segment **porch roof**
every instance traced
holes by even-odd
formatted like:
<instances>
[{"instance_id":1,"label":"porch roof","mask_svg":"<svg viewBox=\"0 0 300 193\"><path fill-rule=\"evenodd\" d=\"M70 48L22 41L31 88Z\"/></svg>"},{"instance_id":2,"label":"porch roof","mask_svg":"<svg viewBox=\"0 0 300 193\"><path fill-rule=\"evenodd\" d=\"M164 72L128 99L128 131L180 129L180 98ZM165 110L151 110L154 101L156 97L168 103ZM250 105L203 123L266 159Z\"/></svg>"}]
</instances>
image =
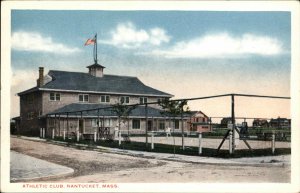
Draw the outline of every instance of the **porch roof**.
<instances>
[{"instance_id":1,"label":"porch roof","mask_svg":"<svg viewBox=\"0 0 300 193\"><path fill-rule=\"evenodd\" d=\"M81 117L81 112L79 111L82 111L82 116L85 117L98 117L98 110L94 110L99 108L99 116L102 117L102 116L109 117L117 117L117 113L112 110L111 105L101 104L76 103L72 103L74 104L67 105L48 114L48 116L54 117L55 115L64 117L67 115L67 111L69 117ZM148 106L148 114L147 114L149 118L153 117L157 118L161 118L172 117L165 114L163 112L163 110L156 108ZM146 117L146 113L145 108L144 106L136 106L131 112L128 117L139 117L141 118ZM183 116L186 120L187 116L187 115ZM176 119L181 118L179 115Z\"/></svg>"}]
</instances>

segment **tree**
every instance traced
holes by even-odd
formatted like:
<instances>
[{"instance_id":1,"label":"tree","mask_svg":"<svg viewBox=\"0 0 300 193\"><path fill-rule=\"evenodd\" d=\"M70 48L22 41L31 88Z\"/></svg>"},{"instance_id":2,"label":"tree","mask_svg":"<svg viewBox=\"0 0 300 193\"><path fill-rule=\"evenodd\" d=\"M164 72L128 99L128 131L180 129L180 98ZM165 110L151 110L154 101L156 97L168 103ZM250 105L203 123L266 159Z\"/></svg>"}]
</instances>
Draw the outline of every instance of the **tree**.
<instances>
[{"instance_id":1,"label":"tree","mask_svg":"<svg viewBox=\"0 0 300 193\"><path fill-rule=\"evenodd\" d=\"M120 103L113 104L112 107L111 111L115 113L118 117L118 127L120 131L121 127L121 119L124 118L128 118L128 117L132 111L133 110L136 108L136 105L124 105L124 102L120 102ZM129 135L129 126L128 128L128 137Z\"/></svg>"},{"instance_id":2,"label":"tree","mask_svg":"<svg viewBox=\"0 0 300 193\"><path fill-rule=\"evenodd\" d=\"M164 111L161 113L167 116L171 116L172 117L174 122L175 122L175 118L179 116L181 117L181 123L182 145L182 149L184 149L184 136L183 121L183 117L185 113L189 113L190 111L188 106L187 105L187 100L173 101L167 100L169 99L165 99L161 101L160 100L159 104L162 108ZM174 131L175 127L173 127L173 141L174 157L175 155L175 144Z\"/></svg>"}]
</instances>

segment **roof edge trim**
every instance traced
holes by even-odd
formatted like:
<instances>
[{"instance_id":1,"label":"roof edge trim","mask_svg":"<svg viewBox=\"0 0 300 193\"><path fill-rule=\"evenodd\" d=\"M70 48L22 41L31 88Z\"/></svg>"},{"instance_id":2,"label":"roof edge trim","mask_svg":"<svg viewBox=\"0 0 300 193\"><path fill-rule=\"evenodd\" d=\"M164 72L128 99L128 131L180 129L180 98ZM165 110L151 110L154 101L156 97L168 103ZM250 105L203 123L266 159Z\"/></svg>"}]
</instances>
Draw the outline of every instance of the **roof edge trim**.
<instances>
[{"instance_id":1,"label":"roof edge trim","mask_svg":"<svg viewBox=\"0 0 300 193\"><path fill-rule=\"evenodd\" d=\"M113 94L120 95L137 96L145 96L162 97L173 97L175 96L170 94L168 95L161 95L147 94L131 93L126 93L110 92L104 92L90 91L74 90L70 90L56 89L42 88L38 88L38 90L45 91L53 91L66 92L83 93L101 94Z\"/></svg>"}]
</instances>

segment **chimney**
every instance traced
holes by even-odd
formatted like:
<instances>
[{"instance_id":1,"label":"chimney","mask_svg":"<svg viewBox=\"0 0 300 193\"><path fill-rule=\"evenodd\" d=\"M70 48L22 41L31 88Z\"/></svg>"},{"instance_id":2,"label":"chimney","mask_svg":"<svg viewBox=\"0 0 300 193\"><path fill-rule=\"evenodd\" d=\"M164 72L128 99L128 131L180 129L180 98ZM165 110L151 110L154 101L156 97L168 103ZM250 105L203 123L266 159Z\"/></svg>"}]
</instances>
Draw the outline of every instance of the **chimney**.
<instances>
[{"instance_id":1,"label":"chimney","mask_svg":"<svg viewBox=\"0 0 300 193\"><path fill-rule=\"evenodd\" d=\"M37 86L40 87L44 85L44 68L43 67L39 67L39 79L37 81Z\"/></svg>"}]
</instances>

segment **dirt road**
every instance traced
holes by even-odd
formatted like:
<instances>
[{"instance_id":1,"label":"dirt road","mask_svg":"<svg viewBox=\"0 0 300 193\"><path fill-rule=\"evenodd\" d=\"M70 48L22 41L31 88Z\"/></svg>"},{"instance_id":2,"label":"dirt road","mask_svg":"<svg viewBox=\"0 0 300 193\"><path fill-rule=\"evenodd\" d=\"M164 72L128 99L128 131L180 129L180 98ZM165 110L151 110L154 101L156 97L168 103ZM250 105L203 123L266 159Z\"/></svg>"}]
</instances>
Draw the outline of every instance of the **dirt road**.
<instances>
[{"instance_id":1,"label":"dirt road","mask_svg":"<svg viewBox=\"0 0 300 193\"><path fill-rule=\"evenodd\" d=\"M121 183L128 182L134 183L135 182L164 183L175 182L254 182L290 182L290 166L278 167L264 167L242 166L209 165L203 164L196 164L149 159L109 153L96 151L82 150L50 144L42 142L37 142L16 138L11 138L11 149L18 152L38 158L51 162L69 167L75 170L74 175L72 176L50 180L53 182L79 182L83 183L94 182L100 182L104 183L111 182Z\"/></svg>"}]
</instances>

